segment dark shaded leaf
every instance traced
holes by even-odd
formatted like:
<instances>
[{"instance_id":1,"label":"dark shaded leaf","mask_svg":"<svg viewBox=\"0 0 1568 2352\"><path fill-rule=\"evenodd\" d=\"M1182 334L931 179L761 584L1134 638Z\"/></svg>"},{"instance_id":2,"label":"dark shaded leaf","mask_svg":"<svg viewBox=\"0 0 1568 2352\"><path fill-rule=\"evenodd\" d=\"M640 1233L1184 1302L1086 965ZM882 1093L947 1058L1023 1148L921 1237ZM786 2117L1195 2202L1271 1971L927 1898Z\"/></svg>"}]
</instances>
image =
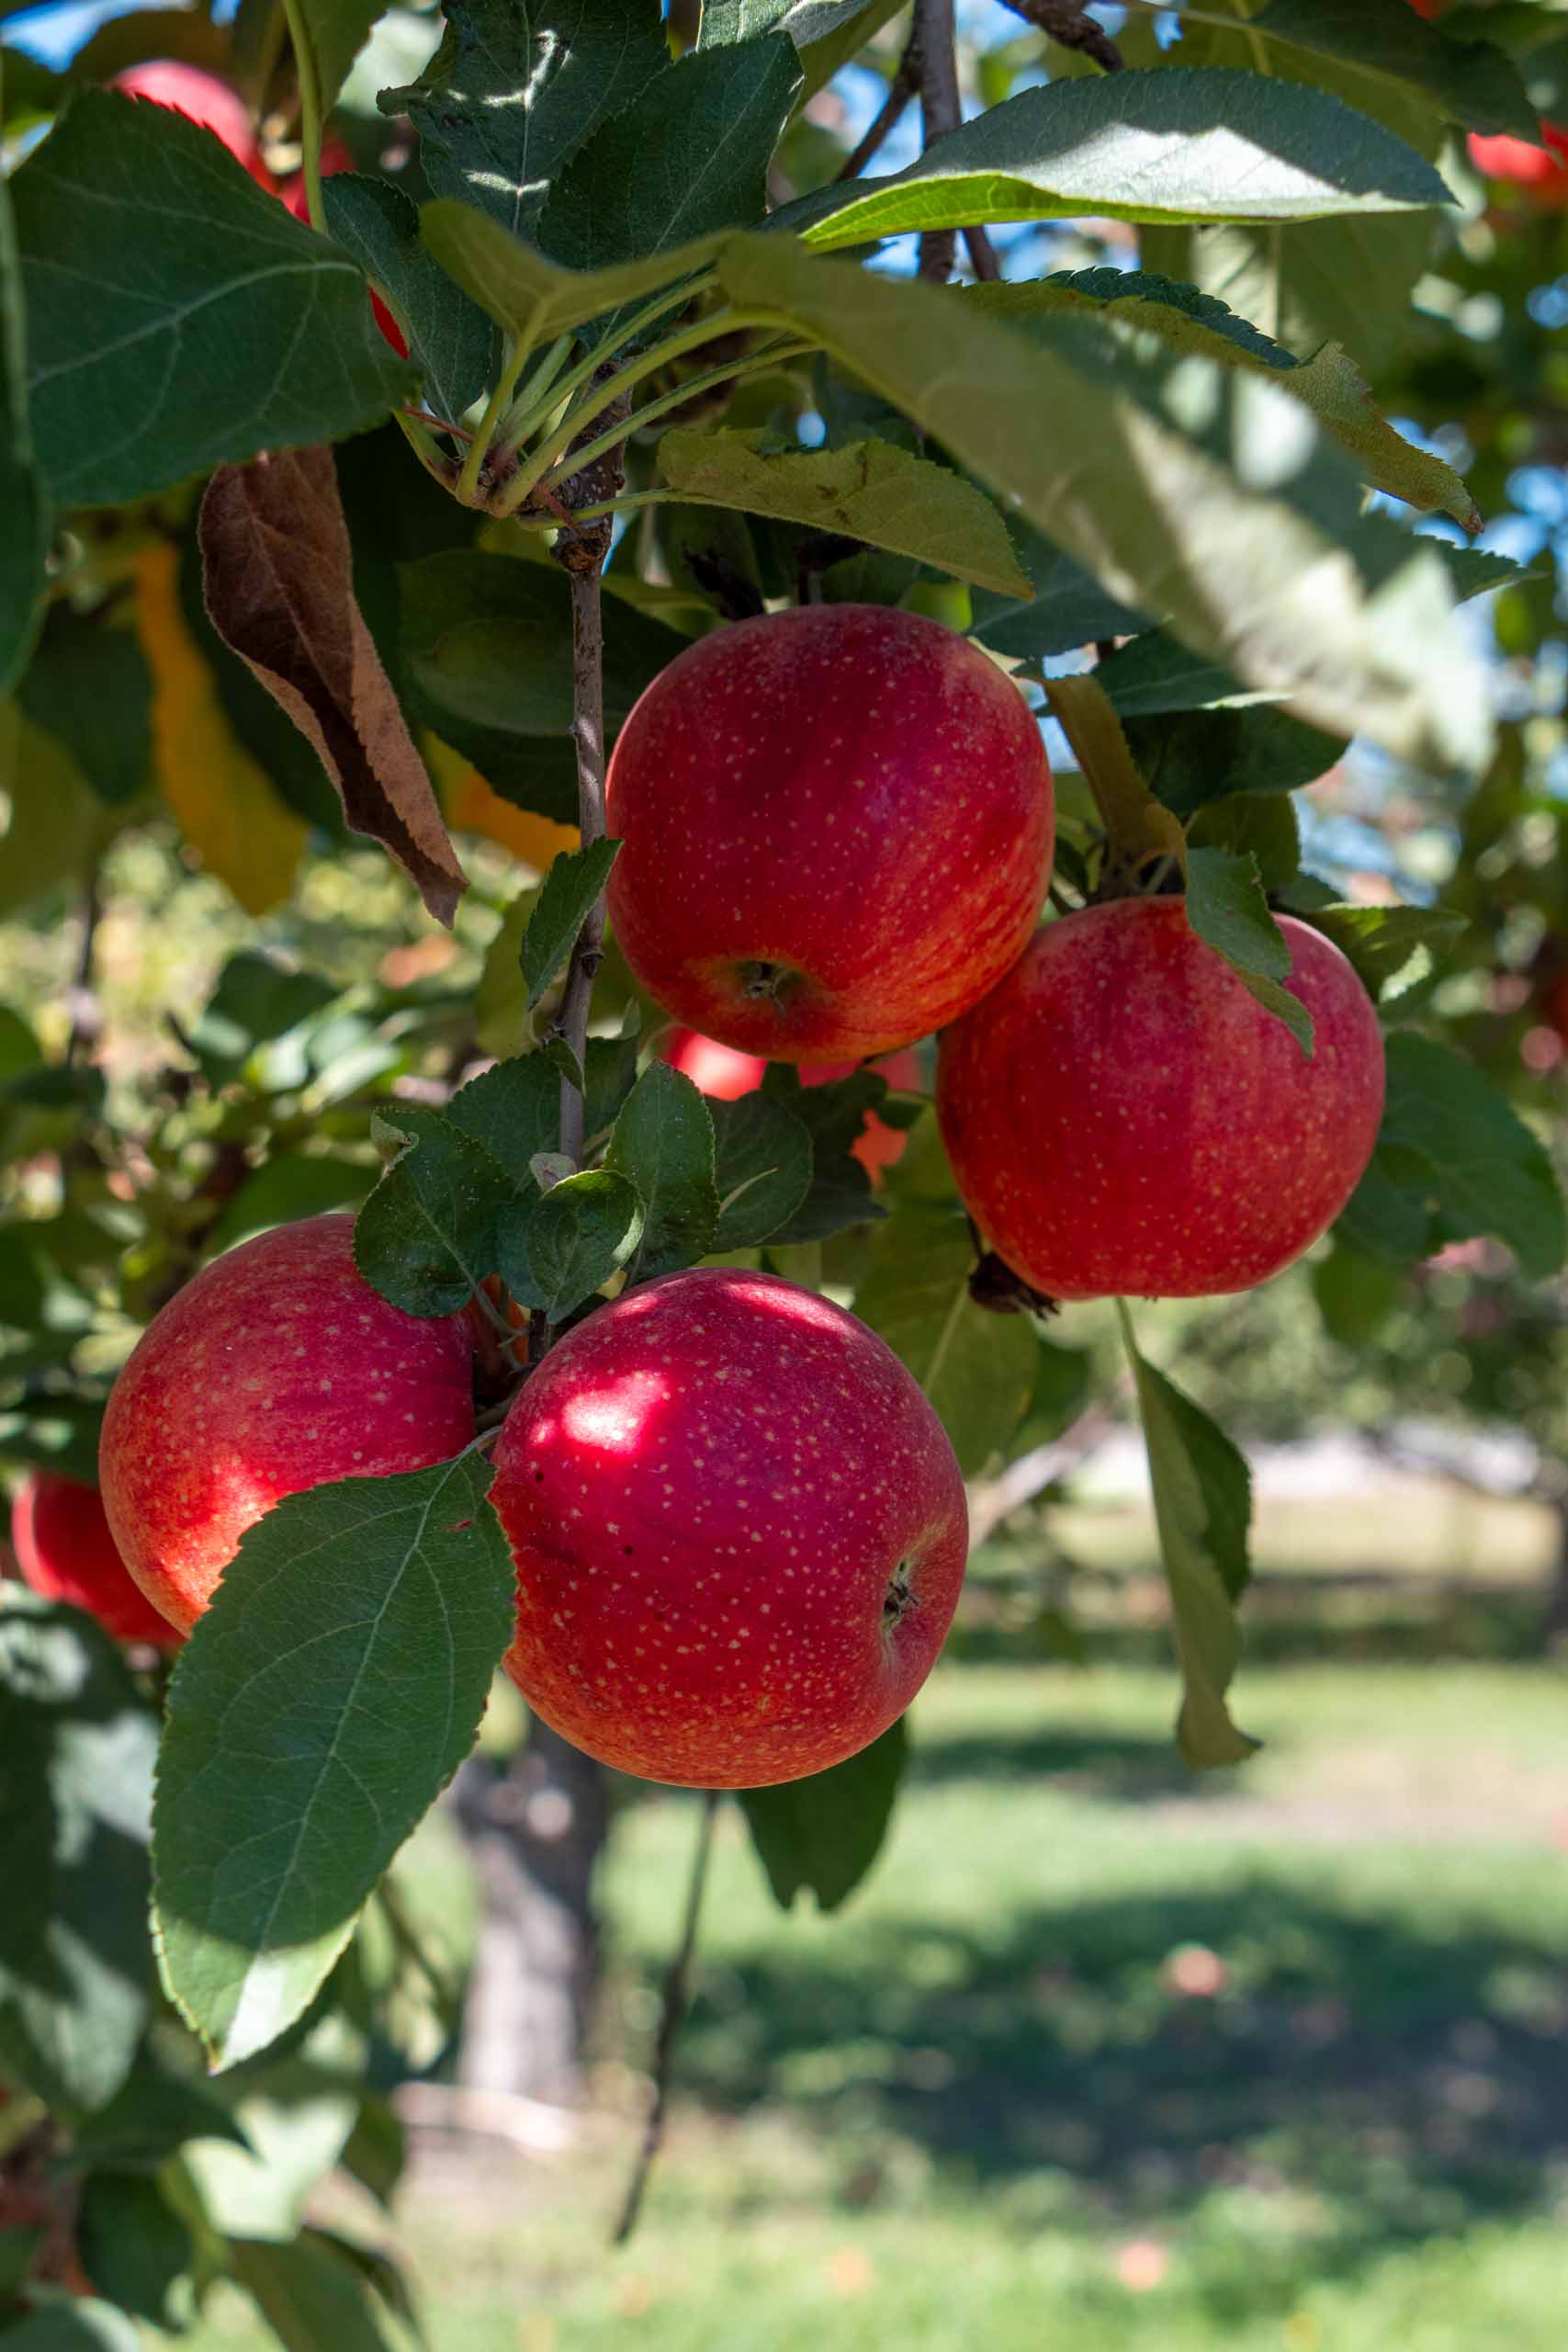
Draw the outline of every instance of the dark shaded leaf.
<instances>
[{"instance_id":1,"label":"dark shaded leaf","mask_svg":"<svg viewBox=\"0 0 1568 2352\"><path fill-rule=\"evenodd\" d=\"M501 1269L514 1295L541 1306L552 1323L565 1319L630 1259L643 1235L643 1212L635 1183L608 1168L570 1174L551 1186L529 1210L526 1255L532 1283L532 1298L510 1282L505 1262Z\"/></svg>"},{"instance_id":2,"label":"dark shaded leaf","mask_svg":"<svg viewBox=\"0 0 1568 2352\"><path fill-rule=\"evenodd\" d=\"M378 1293L407 1313L423 1317L442 1317L461 1308L497 1265L496 1217L513 1200L514 1184L492 1154L444 1115L431 1109L398 1103L374 1114L371 1134L393 1155L355 1223L355 1259L359 1271Z\"/></svg>"},{"instance_id":3,"label":"dark shaded leaf","mask_svg":"<svg viewBox=\"0 0 1568 2352\"><path fill-rule=\"evenodd\" d=\"M28 306L31 422L43 476L62 506L130 503L218 465L354 432L378 422L417 389L417 373L397 358L376 327L358 267L260 187L211 134L166 107L98 89L72 97L53 130L10 181Z\"/></svg>"},{"instance_id":4,"label":"dark shaded leaf","mask_svg":"<svg viewBox=\"0 0 1568 2352\"><path fill-rule=\"evenodd\" d=\"M977 1476L996 1453L1006 1448L1028 1405L1037 1372L1035 1337L1025 1316L996 1317L973 1302L968 1287L976 1255L966 1220L910 1204L899 1205L874 1238L869 1271L855 1291L853 1312L886 1340L922 1387L942 1421L965 1476Z\"/></svg>"},{"instance_id":5,"label":"dark shaded leaf","mask_svg":"<svg viewBox=\"0 0 1568 2352\"><path fill-rule=\"evenodd\" d=\"M790 1782L739 1793L739 1801L775 1901L787 1910L801 1893L809 1891L824 1913L838 1908L859 1885L876 1860L886 1840L908 1756L906 1720L901 1718L868 1747L830 1770Z\"/></svg>"},{"instance_id":6,"label":"dark shaded leaf","mask_svg":"<svg viewBox=\"0 0 1568 2352\"><path fill-rule=\"evenodd\" d=\"M83 1612L11 1589L0 1617L0 2048L7 2067L51 2104L70 2112L105 2107L125 2082L147 2016L152 1970L146 1924L149 1819L157 1726L112 1641Z\"/></svg>"},{"instance_id":7,"label":"dark shaded leaf","mask_svg":"<svg viewBox=\"0 0 1568 2352\"><path fill-rule=\"evenodd\" d=\"M759 1245L788 1226L802 1208L812 1183L814 1154L810 1131L783 1102L757 1091L733 1101L712 1100L708 1105L716 1137L716 1185L721 1207L711 1247L716 1254Z\"/></svg>"},{"instance_id":8,"label":"dark shaded leaf","mask_svg":"<svg viewBox=\"0 0 1568 2352\"><path fill-rule=\"evenodd\" d=\"M417 209L407 197L385 180L344 173L333 175L323 183L323 206L329 232L386 290L407 334L412 361L423 372L423 404L437 415L456 423L488 387L499 364L495 326L439 266L420 240Z\"/></svg>"},{"instance_id":9,"label":"dark shaded leaf","mask_svg":"<svg viewBox=\"0 0 1568 2352\"><path fill-rule=\"evenodd\" d=\"M1514 1251L1528 1279L1543 1279L1559 1271L1568 1251L1568 1216L1550 1157L1531 1131L1472 1067L1451 1050L1413 1031L1396 1031L1387 1041L1387 1098L1378 1147L1336 1230L1372 1256L1398 1265L1428 1256L1449 1243L1488 1235Z\"/></svg>"}]
</instances>

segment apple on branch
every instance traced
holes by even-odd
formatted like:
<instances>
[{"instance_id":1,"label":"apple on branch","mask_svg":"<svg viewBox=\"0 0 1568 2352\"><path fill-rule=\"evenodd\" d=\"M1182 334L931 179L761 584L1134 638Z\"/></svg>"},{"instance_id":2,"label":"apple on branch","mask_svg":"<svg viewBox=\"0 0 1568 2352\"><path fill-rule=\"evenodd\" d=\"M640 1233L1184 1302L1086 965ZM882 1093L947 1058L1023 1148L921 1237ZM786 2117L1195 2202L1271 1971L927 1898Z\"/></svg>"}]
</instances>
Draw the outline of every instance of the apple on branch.
<instances>
[{"instance_id":1,"label":"apple on branch","mask_svg":"<svg viewBox=\"0 0 1568 2352\"><path fill-rule=\"evenodd\" d=\"M608 831L623 842L607 889L614 933L636 977L677 1020L747 1054L795 1063L866 1059L908 1044L954 1019L1000 978L1029 939L1048 882L1054 835L1052 782L1038 726L1016 686L978 648L931 620L885 606L808 606L732 624L686 648L644 692L618 737L608 775Z\"/></svg>"},{"instance_id":2,"label":"apple on branch","mask_svg":"<svg viewBox=\"0 0 1568 2352\"><path fill-rule=\"evenodd\" d=\"M353 1260L353 1216L337 1212L271 1230L217 1259L162 1308L138 1343L111 1392L100 1444L100 1477L110 1529L133 1578L171 1623L186 1631L204 1609L246 1530L284 1497L334 1480L413 1471L454 1455L474 1437L471 1339L465 1316L416 1319L382 1299L359 1273Z\"/></svg>"},{"instance_id":3,"label":"apple on branch","mask_svg":"<svg viewBox=\"0 0 1568 2352\"><path fill-rule=\"evenodd\" d=\"M501 1431L492 1498L518 1569L518 1627L505 1667L532 1708L566 1738L614 1767L654 1781L708 1788L761 1786L818 1772L864 1747L903 1713L934 1664L954 1610L965 1563L967 1519L963 1476L939 1418L915 1381L880 1338L832 1302L773 1276L708 1268L657 1279L595 1311L554 1347L520 1392Z\"/></svg>"},{"instance_id":4,"label":"apple on branch","mask_svg":"<svg viewBox=\"0 0 1568 2352\"><path fill-rule=\"evenodd\" d=\"M1312 1059L1221 957L1189 927L1183 899L1145 897L1092 908L1045 925L1005 980L942 1038L937 1084L938 1117L959 1191L991 1247L1029 1285L1055 1299L1200 1295L1242 1291L1266 1280L1300 1256L1344 1208L1376 1144L1384 1097L1384 1050L1374 1008L1348 958L1320 933L1287 916L1280 923L1293 956L1288 987L1311 1012L1316 1037Z\"/></svg>"}]
</instances>

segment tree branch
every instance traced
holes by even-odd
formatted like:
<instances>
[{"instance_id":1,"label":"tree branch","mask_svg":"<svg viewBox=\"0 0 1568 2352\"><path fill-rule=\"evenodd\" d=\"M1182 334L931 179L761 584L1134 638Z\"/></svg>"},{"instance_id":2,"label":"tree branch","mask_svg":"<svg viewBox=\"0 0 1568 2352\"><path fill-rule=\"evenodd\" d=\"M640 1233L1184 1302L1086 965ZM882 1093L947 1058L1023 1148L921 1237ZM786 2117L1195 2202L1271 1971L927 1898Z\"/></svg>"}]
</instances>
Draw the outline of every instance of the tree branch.
<instances>
[{"instance_id":1,"label":"tree branch","mask_svg":"<svg viewBox=\"0 0 1568 2352\"><path fill-rule=\"evenodd\" d=\"M688 2007L690 1976L720 1798L716 1792L705 1793L703 1815L688 1886L685 1913L680 1939L666 1974L660 2027L654 2054L654 2096L640 2148L611 2244L625 2245L636 2228L647 2188L662 2143L667 2115L675 2047Z\"/></svg>"},{"instance_id":2,"label":"tree branch","mask_svg":"<svg viewBox=\"0 0 1568 2352\"><path fill-rule=\"evenodd\" d=\"M935 140L957 128L961 119L953 0L915 0L913 46L918 50L923 144L928 149ZM935 283L944 283L952 277L956 251L956 231L949 229L926 232L919 240L919 277Z\"/></svg>"},{"instance_id":3,"label":"tree branch","mask_svg":"<svg viewBox=\"0 0 1568 2352\"><path fill-rule=\"evenodd\" d=\"M1113 39L1072 0L1003 0L1013 12L1064 48L1085 54L1109 73L1124 69L1124 62Z\"/></svg>"},{"instance_id":4,"label":"tree branch","mask_svg":"<svg viewBox=\"0 0 1568 2352\"><path fill-rule=\"evenodd\" d=\"M835 177L840 181L856 177L874 157L897 123L920 84L918 32L912 32L891 82L886 97L868 129Z\"/></svg>"}]
</instances>

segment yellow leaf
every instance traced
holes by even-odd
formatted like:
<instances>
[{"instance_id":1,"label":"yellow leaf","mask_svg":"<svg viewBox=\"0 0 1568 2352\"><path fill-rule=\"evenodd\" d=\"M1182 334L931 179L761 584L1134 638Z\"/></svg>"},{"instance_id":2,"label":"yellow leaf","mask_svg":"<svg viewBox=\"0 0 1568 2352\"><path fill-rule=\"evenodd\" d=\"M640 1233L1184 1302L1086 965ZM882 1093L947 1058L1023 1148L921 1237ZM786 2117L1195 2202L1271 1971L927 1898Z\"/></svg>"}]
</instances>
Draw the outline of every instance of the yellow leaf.
<instances>
[{"instance_id":1,"label":"yellow leaf","mask_svg":"<svg viewBox=\"0 0 1568 2352\"><path fill-rule=\"evenodd\" d=\"M186 839L209 872L224 882L248 913L258 916L288 897L307 837L307 826L279 798L265 771L236 738L218 694L216 681L186 624L178 598L178 549L167 542L146 551L136 562L139 630L153 683L152 729L154 756L164 794Z\"/></svg>"}]
</instances>

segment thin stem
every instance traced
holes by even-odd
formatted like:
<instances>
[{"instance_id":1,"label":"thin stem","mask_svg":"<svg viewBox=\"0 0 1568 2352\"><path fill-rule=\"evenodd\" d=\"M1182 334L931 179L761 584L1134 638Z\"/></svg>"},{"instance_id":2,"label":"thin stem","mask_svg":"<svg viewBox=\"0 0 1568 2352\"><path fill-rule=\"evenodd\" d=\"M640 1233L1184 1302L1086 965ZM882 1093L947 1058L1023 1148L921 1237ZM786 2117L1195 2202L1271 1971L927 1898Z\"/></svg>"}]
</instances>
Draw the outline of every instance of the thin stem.
<instances>
[{"instance_id":1,"label":"thin stem","mask_svg":"<svg viewBox=\"0 0 1568 2352\"><path fill-rule=\"evenodd\" d=\"M533 398L534 387L529 386L527 405L507 420L506 438L509 447L520 447L578 388L591 379L604 362L672 309L682 307L717 283L715 272L706 272L694 281L674 289L667 289L640 311L620 331L594 347L557 381L552 374L547 386L539 386L539 398ZM655 348L662 353L667 345L660 345Z\"/></svg>"},{"instance_id":2,"label":"thin stem","mask_svg":"<svg viewBox=\"0 0 1568 2352\"><path fill-rule=\"evenodd\" d=\"M690 1876L682 1933L665 1978L660 2027L654 2054L654 2098L612 2243L623 2245L634 2233L652 2171L662 2143L667 2117L675 2047L688 2007L690 1977L720 1799L716 1792L705 1793L703 1815Z\"/></svg>"},{"instance_id":3,"label":"thin stem","mask_svg":"<svg viewBox=\"0 0 1568 2352\"><path fill-rule=\"evenodd\" d=\"M321 95L314 57L300 0L283 0L299 90L305 190L310 225L322 234L326 232L320 166L322 126Z\"/></svg>"},{"instance_id":4,"label":"thin stem","mask_svg":"<svg viewBox=\"0 0 1568 2352\"><path fill-rule=\"evenodd\" d=\"M635 492L573 510L573 523L582 523L611 518L618 514L666 503L689 503L686 493L666 489ZM547 514L513 518L526 526L545 528L555 527L556 518Z\"/></svg>"},{"instance_id":5,"label":"thin stem","mask_svg":"<svg viewBox=\"0 0 1568 2352\"><path fill-rule=\"evenodd\" d=\"M74 1063L97 1032L98 1010L92 991L97 928L101 913L98 865L89 865L85 878L82 907L82 931L72 992L72 1023L65 1052L66 1063Z\"/></svg>"},{"instance_id":6,"label":"thin stem","mask_svg":"<svg viewBox=\"0 0 1568 2352\"><path fill-rule=\"evenodd\" d=\"M980 225L964 229L963 234L976 278L983 282L999 280L1001 274L1000 263L994 245L986 229Z\"/></svg>"},{"instance_id":7,"label":"thin stem","mask_svg":"<svg viewBox=\"0 0 1568 2352\"><path fill-rule=\"evenodd\" d=\"M470 506L479 503L478 492L479 480L497 429L509 408L529 354L525 340L519 337L491 391L485 412L466 455L454 492L458 502Z\"/></svg>"},{"instance_id":8,"label":"thin stem","mask_svg":"<svg viewBox=\"0 0 1568 2352\"><path fill-rule=\"evenodd\" d=\"M425 471L447 492L452 490L455 477L454 462L445 459L425 425L407 412L400 410L394 412L394 419Z\"/></svg>"},{"instance_id":9,"label":"thin stem","mask_svg":"<svg viewBox=\"0 0 1568 2352\"><path fill-rule=\"evenodd\" d=\"M728 309L711 315L635 358L586 396L545 439L507 488L503 497L491 511L503 516L513 513L553 469L589 424L621 399L628 386L656 372L686 352L746 328L776 323L767 313Z\"/></svg>"},{"instance_id":10,"label":"thin stem","mask_svg":"<svg viewBox=\"0 0 1568 2352\"><path fill-rule=\"evenodd\" d=\"M670 392L632 413L622 422L579 449L575 447L544 479L547 487L566 480L614 447L630 437L631 434L711 387L785 360L811 353L815 345L786 341L744 358L722 364L685 380Z\"/></svg>"},{"instance_id":11,"label":"thin stem","mask_svg":"<svg viewBox=\"0 0 1568 2352\"><path fill-rule=\"evenodd\" d=\"M517 395L515 409L502 420L502 434L508 447L515 447L525 435L516 430L518 421L535 413L545 417L564 395L557 381L577 338L570 333L560 335L539 358L538 363Z\"/></svg>"},{"instance_id":12,"label":"thin stem","mask_svg":"<svg viewBox=\"0 0 1568 2352\"><path fill-rule=\"evenodd\" d=\"M589 569L570 572L573 651L573 737L577 756L580 834L583 849L603 839L605 832L605 764L603 679L604 638L601 576L603 556ZM584 1064L592 988L603 955L604 900L602 893L582 923L572 951L558 1025L580 1069ZM586 1102L576 1085L563 1076L560 1086L559 1136L561 1152L576 1165L581 1164Z\"/></svg>"},{"instance_id":13,"label":"thin stem","mask_svg":"<svg viewBox=\"0 0 1568 2352\"><path fill-rule=\"evenodd\" d=\"M961 119L953 0L915 0L914 36L918 43L923 146L929 149L934 141L956 129ZM927 232L919 240L918 276L931 282L945 283L952 276L956 248L956 232L947 229Z\"/></svg>"},{"instance_id":14,"label":"thin stem","mask_svg":"<svg viewBox=\"0 0 1568 2352\"><path fill-rule=\"evenodd\" d=\"M919 83L918 40L912 35L897 68L884 103L856 147L836 175L837 181L856 178L879 151L903 115Z\"/></svg>"}]
</instances>

